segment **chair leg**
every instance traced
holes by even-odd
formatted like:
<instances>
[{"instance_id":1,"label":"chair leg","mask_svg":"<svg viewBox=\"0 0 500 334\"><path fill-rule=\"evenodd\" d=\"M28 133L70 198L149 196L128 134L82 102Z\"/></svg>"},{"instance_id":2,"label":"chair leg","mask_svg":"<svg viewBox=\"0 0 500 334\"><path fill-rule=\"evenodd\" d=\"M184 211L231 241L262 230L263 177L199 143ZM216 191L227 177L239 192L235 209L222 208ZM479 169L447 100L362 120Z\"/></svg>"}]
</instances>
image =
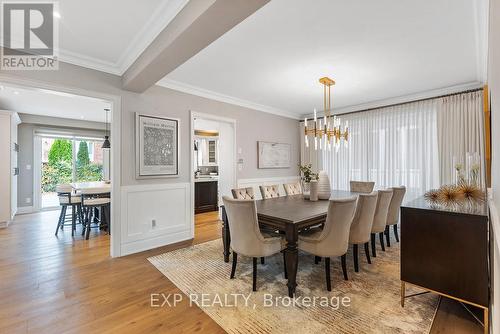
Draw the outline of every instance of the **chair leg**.
<instances>
[{"instance_id":1,"label":"chair leg","mask_svg":"<svg viewBox=\"0 0 500 334\"><path fill-rule=\"evenodd\" d=\"M331 291L331 285L330 268L330 259L329 257L325 257L325 268L326 278L327 290L330 291Z\"/></svg>"},{"instance_id":2,"label":"chair leg","mask_svg":"<svg viewBox=\"0 0 500 334\"><path fill-rule=\"evenodd\" d=\"M386 226L385 235L386 235L386 239L387 247L391 247L390 242L389 226Z\"/></svg>"},{"instance_id":3,"label":"chair leg","mask_svg":"<svg viewBox=\"0 0 500 334\"><path fill-rule=\"evenodd\" d=\"M257 277L257 258L255 257L253 257L253 290L254 292L257 291L256 285Z\"/></svg>"},{"instance_id":4,"label":"chair leg","mask_svg":"<svg viewBox=\"0 0 500 334\"><path fill-rule=\"evenodd\" d=\"M64 218L64 213L63 215L64 207L61 207L61 210L60 215L58 221L57 228L56 226L55 236L57 236L63 220Z\"/></svg>"},{"instance_id":5,"label":"chair leg","mask_svg":"<svg viewBox=\"0 0 500 334\"><path fill-rule=\"evenodd\" d=\"M369 250L369 244L367 241L364 245L364 248L366 257L368 264L371 264L371 262Z\"/></svg>"},{"instance_id":6,"label":"chair leg","mask_svg":"<svg viewBox=\"0 0 500 334\"><path fill-rule=\"evenodd\" d=\"M342 271L343 271L344 280L348 280L347 270L346 261L346 256L345 254L341 256Z\"/></svg>"},{"instance_id":7,"label":"chair leg","mask_svg":"<svg viewBox=\"0 0 500 334\"><path fill-rule=\"evenodd\" d=\"M233 258L232 262L232 266L231 270L230 279L233 279L235 277L235 273L237 262L237 253L233 251L233 255L232 258Z\"/></svg>"},{"instance_id":8,"label":"chair leg","mask_svg":"<svg viewBox=\"0 0 500 334\"><path fill-rule=\"evenodd\" d=\"M92 209L90 208L87 209L86 227L86 240L89 240L90 233L91 227L91 213Z\"/></svg>"},{"instance_id":9,"label":"chair leg","mask_svg":"<svg viewBox=\"0 0 500 334\"><path fill-rule=\"evenodd\" d=\"M66 204L64 207L63 205L63 209L64 213L63 211L62 222L60 228L62 230L64 230L64 225L66 221L66 216L67 208Z\"/></svg>"},{"instance_id":10,"label":"chair leg","mask_svg":"<svg viewBox=\"0 0 500 334\"><path fill-rule=\"evenodd\" d=\"M287 270L286 263L286 259L285 252L283 252L283 256L284 268L284 278L287 279L288 279Z\"/></svg>"},{"instance_id":11,"label":"chair leg","mask_svg":"<svg viewBox=\"0 0 500 334\"><path fill-rule=\"evenodd\" d=\"M382 250L383 251L385 252L384 237L384 232L380 232L379 235L380 242Z\"/></svg>"},{"instance_id":12,"label":"chair leg","mask_svg":"<svg viewBox=\"0 0 500 334\"><path fill-rule=\"evenodd\" d=\"M73 237L76 229L76 206L74 205L72 205L71 219L72 221L72 235Z\"/></svg>"},{"instance_id":13,"label":"chair leg","mask_svg":"<svg viewBox=\"0 0 500 334\"><path fill-rule=\"evenodd\" d=\"M395 224L393 225L394 231L396 242L399 242L398 228L397 224Z\"/></svg>"},{"instance_id":14,"label":"chair leg","mask_svg":"<svg viewBox=\"0 0 500 334\"><path fill-rule=\"evenodd\" d=\"M261 264L264 265L265 263L265 258L263 257L259 258L261 259Z\"/></svg>"},{"instance_id":15,"label":"chair leg","mask_svg":"<svg viewBox=\"0 0 500 334\"><path fill-rule=\"evenodd\" d=\"M321 261L321 257L317 256L315 256L315 264L317 264Z\"/></svg>"},{"instance_id":16,"label":"chair leg","mask_svg":"<svg viewBox=\"0 0 500 334\"><path fill-rule=\"evenodd\" d=\"M372 256L375 257L376 257L376 235L375 233L371 233L371 242Z\"/></svg>"},{"instance_id":17,"label":"chair leg","mask_svg":"<svg viewBox=\"0 0 500 334\"><path fill-rule=\"evenodd\" d=\"M353 250L354 264L355 272L359 272L358 257L358 245L356 244L353 245Z\"/></svg>"}]
</instances>

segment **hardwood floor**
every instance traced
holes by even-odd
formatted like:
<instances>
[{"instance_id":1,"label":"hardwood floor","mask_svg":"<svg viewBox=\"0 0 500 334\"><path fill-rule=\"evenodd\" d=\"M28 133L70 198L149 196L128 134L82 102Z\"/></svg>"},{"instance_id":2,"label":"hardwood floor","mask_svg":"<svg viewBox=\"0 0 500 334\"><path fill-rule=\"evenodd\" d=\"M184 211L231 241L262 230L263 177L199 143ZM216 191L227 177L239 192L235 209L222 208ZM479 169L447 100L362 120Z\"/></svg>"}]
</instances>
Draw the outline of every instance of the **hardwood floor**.
<instances>
[{"instance_id":1,"label":"hardwood floor","mask_svg":"<svg viewBox=\"0 0 500 334\"><path fill-rule=\"evenodd\" d=\"M58 211L19 216L7 229L0 229L0 333L116 333L190 333L194 332L215 333L225 332L198 307L190 307L186 299L176 307L151 308L150 303L150 293L181 293L177 288L147 261L148 257L195 243L200 243L220 237L220 223L215 212L197 216L195 241L177 244L121 258L112 259L109 255L109 235L93 230L89 241L83 239L78 232L73 240L69 227L56 238L54 234Z\"/></svg>"},{"instance_id":2,"label":"hardwood floor","mask_svg":"<svg viewBox=\"0 0 500 334\"><path fill-rule=\"evenodd\" d=\"M80 235L81 227L73 239L69 227L56 238L54 234L58 212L54 211L19 216L7 229L0 229L0 333L191 333L195 332L210 333L225 333L222 329L198 307L190 307L186 299L175 307L165 307L155 308L150 306L150 293L180 293L179 289L158 271L147 261L148 257L190 245L220 238L221 225L216 212L196 215L195 240L120 258L109 257L109 235L92 229L90 240L84 240ZM438 312L432 333L465 333L471 327L472 320L463 315L461 310L447 305Z\"/></svg>"}]
</instances>

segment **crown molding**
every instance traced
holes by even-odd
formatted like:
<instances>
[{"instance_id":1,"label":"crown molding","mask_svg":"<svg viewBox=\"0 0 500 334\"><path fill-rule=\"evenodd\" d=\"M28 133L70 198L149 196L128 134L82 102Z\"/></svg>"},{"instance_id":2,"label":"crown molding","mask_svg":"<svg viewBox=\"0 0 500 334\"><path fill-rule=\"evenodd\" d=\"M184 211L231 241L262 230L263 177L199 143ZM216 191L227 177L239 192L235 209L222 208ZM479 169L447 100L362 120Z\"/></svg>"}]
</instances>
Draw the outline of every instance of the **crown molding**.
<instances>
[{"instance_id":1,"label":"crown molding","mask_svg":"<svg viewBox=\"0 0 500 334\"><path fill-rule=\"evenodd\" d=\"M190 0L170 0L163 2L155 11L148 21L144 24L142 29L131 39L127 48L122 52L120 57L116 62L108 61L63 49L59 49L59 60L67 63L100 71L120 76L129 68L142 53L154 40L161 32L175 17Z\"/></svg>"},{"instance_id":2,"label":"crown molding","mask_svg":"<svg viewBox=\"0 0 500 334\"><path fill-rule=\"evenodd\" d=\"M239 106L251 109L284 117L298 120L301 118L297 114L280 109L256 103L246 100L215 92L213 91L198 87L173 80L164 78L157 83L157 85L174 90L206 98Z\"/></svg>"},{"instance_id":3,"label":"crown molding","mask_svg":"<svg viewBox=\"0 0 500 334\"><path fill-rule=\"evenodd\" d=\"M120 75L122 75L135 61L154 40L166 27L185 6L190 0L170 0L162 3L136 36L131 41L129 45L117 61L116 65L120 70Z\"/></svg>"},{"instance_id":4,"label":"crown molding","mask_svg":"<svg viewBox=\"0 0 500 334\"><path fill-rule=\"evenodd\" d=\"M383 108L390 105L409 102L436 97L443 95L452 94L474 89L482 88L484 84L478 81L470 82L447 87L401 96L369 102L361 104L342 107L338 108L334 108L334 115L341 115L347 113L360 111L368 109ZM313 114L309 113L302 115L301 119L313 117ZM322 111L319 115L323 116Z\"/></svg>"}]
</instances>

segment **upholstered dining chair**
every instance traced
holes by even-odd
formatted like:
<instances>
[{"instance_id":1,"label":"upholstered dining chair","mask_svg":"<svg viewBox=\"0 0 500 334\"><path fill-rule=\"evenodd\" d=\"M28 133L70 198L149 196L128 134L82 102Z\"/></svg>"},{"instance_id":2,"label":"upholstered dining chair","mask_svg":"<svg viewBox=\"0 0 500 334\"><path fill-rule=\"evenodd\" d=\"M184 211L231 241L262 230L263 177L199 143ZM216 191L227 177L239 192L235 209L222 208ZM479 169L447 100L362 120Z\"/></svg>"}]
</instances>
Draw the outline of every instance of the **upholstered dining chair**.
<instances>
[{"instance_id":1,"label":"upholstered dining chair","mask_svg":"<svg viewBox=\"0 0 500 334\"><path fill-rule=\"evenodd\" d=\"M303 193L302 188L300 182L297 182L293 183L283 184L284 189L287 196L294 195L302 194Z\"/></svg>"},{"instance_id":2,"label":"upholstered dining chair","mask_svg":"<svg viewBox=\"0 0 500 334\"><path fill-rule=\"evenodd\" d=\"M374 188L375 182L355 181L350 181L350 191L353 192L366 193L370 193L372 192Z\"/></svg>"},{"instance_id":3,"label":"upholstered dining chair","mask_svg":"<svg viewBox=\"0 0 500 334\"><path fill-rule=\"evenodd\" d=\"M259 186L260 191L263 199L275 198L280 196L279 191L279 185L267 185L269 186L264 185L263 186Z\"/></svg>"},{"instance_id":4,"label":"upholstered dining chair","mask_svg":"<svg viewBox=\"0 0 500 334\"><path fill-rule=\"evenodd\" d=\"M349 233L356 207L357 196L354 196L343 199L334 199L330 200L325 225L323 230L311 230L311 234L299 235L299 240L298 245L299 249L318 257L325 258L325 266L327 290L331 292L330 261L330 257L341 257L341 261L344 278L346 280L348 279L346 267L346 255L349 243Z\"/></svg>"},{"instance_id":5,"label":"upholstered dining chair","mask_svg":"<svg viewBox=\"0 0 500 334\"><path fill-rule=\"evenodd\" d=\"M247 188L242 188L232 189L231 191L234 199L253 199L255 198L254 193L254 191L252 187L245 187Z\"/></svg>"},{"instance_id":6,"label":"upholstered dining chair","mask_svg":"<svg viewBox=\"0 0 500 334\"><path fill-rule=\"evenodd\" d=\"M392 198L393 193L393 189L387 189L378 191L377 201L373 223L371 233L371 240L372 256L376 258L376 235L379 235L380 242L382 250L385 251L384 240L384 230L385 232L389 206Z\"/></svg>"},{"instance_id":7,"label":"upholstered dining chair","mask_svg":"<svg viewBox=\"0 0 500 334\"><path fill-rule=\"evenodd\" d=\"M81 198L74 193L73 188L70 184L60 184L56 186L56 192L58 196L61 210L55 234L57 237L59 229L63 230L65 226L71 226L73 236L76 229L76 221L78 217L79 222L82 223ZM65 224L67 221L67 208L71 206L71 213L70 218L71 224Z\"/></svg>"},{"instance_id":8,"label":"upholstered dining chair","mask_svg":"<svg viewBox=\"0 0 500 334\"><path fill-rule=\"evenodd\" d=\"M358 245L364 245L367 262L371 265L371 261L369 251L369 244L374 216L376 208L377 196L377 192L371 192L373 193L359 195L355 213L350 230L349 239L349 243L353 245L353 255L355 272L359 272L358 249Z\"/></svg>"},{"instance_id":9,"label":"upholstered dining chair","mask_svg":"<svg viewBox=\"0 0 500 334\"><path fill-rule=\"evenodd\" d=\"M230 223L229 228L231 236L232 260L232 267L230 277L232 280L235 276L238 254L253 258L253 291L257 291L257 259L266 257L281 252L282 248L282 239L279 235L266 237L260 232L258 223L256 206L254 200L247 200L233 199L224 195L223 200L228 219Z\"/></svg>"},{"instance_id":10,"label":"upholstered dining chair","mask_svg":"<svg viewBox=\"0 0 500 334\"><path fill-rule=\"evenodd\" d=\"M97 218L95 214L98 208L100 213L99 220L99 224L95 227L105 227L109 234L110 230L110 205L111 201L109 188L104 188L96 187L94 188L82 189L79 191L81 196L81 203L84 219L84 227L82 231L82 236L83 234L88 241L92 222L96 222Z\"/></svg>"},{"instance_id":11,"label":"upholstered dining chair","mask_svg":"<svg viewBox=\"0 0 500 334\"><path fill-rule=\"evenodd\" d=\"M390 226L392 225L393 227L396 241L399 242L398 229L397 225L399 221L400 212L400 208L406 191L406 186L401 186L399 187L392 187L393 195L389 206L386 224L386 228L385 232L386 236L387 246L390 247Z\"/></svg>"}]
</instances>

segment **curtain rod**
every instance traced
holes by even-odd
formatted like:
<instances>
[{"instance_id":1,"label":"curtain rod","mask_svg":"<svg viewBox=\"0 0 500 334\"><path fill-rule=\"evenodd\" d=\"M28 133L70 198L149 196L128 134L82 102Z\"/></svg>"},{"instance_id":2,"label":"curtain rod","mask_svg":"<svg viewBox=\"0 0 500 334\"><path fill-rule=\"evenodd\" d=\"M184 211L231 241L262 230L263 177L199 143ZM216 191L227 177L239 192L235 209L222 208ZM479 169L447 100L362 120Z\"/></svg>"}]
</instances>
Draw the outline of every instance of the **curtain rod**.
<instances>
[{"instance_id":1,"label":"curtain rod","mask_svg":"<svg viewBox=\"0 0 500 334\"><path fill-rule=\"evenodd\" d=\"M377 107L370 108L354 111L333 115L332 116L346 115L365 112L373 110L397 106L413 103L418 102L429 100L441 98L462 94L475 92L484 90L484 88L474 88L476 89L471 89L459 92L446 94L433 97L423 98L415 100L404 102L385 105L384 105ZM322 119L325 117L323 116L319 117L316 118L318 119ZM315 119L313 118L307 118L307 121ZM304 120L303 119L298 122L304 122Z\"/></svg>"}]
</instances>

